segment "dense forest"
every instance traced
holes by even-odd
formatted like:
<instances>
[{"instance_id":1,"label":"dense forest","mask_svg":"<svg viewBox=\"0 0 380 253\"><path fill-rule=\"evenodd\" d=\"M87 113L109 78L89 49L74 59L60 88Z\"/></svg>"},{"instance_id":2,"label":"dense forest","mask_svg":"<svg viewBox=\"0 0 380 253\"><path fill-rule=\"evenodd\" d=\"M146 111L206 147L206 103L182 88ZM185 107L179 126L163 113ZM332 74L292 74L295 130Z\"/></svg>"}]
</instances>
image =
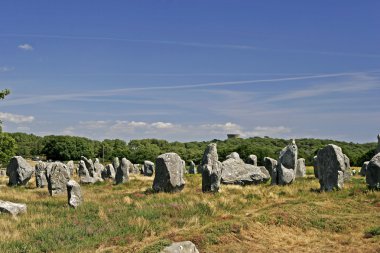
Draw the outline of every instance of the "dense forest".
<instances>
[{"instance_id":1,"label":"dense forest","mask_svg":"<svg viewBox=\"0 0 380 253\"><path fill-rule=\"evenodd\" d=\"M202 157L206 145L211 142L216 142L218 145L219 160L223 161L228 154L235 151L239 153L242 159L247 159L250 154L255 154L258 158L258 163L262 164L264 156L268 156L274 158L278 158L280 150L288 144L289 140L269 138L270 137L257 137L244 139L240 138L236 139L216 140L201 142L189 142L185 143L177 142L169 142L164 140L152 139L132 140L127 143L120 139L111 140L107 139L102 141L92 140L83 137L65 136L48 136L42 137L31 134L19 133L10 133L4 134L9 147L14 147L10 149L2 146L0 152L0 161L5 164L11 155L19 155L30 158L36 156L43 157L47 159L64 161L71 160L79 160L81 155L92 158L97 157L106 162L111 161L113 157L125 157L134 163L141 163L145 160L149 160L154 161L157 156L163 153L170 152L176 152L187 162L193 161L198 164ZM370 159L375 153L377 143L358 144L331 140L309 139L297 139L296 141L299 151L299 157L305 158L307 165L312 165L313 158L319 149L328 144L332 143L341 147L343 151L350 158L352 166L361 166L363 162Z\"/></svg>"}]
</instances>

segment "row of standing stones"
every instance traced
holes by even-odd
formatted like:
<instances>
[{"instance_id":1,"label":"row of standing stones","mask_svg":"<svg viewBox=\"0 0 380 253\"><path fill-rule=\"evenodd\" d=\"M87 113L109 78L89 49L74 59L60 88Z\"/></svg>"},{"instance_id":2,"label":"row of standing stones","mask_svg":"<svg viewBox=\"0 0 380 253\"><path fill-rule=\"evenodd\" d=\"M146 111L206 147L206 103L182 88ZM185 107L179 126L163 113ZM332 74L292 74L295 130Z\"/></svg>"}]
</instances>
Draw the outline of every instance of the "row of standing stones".
<instances>
[{"instance_id":1,"label":"row of standing stones","mask_svg":"<svg viewBox=\"0 0 380 253\"><path fill-rule=\"evenodd\" d=\"M157 157L155 164L146 160L143 165L133 164L126 158L115 158L111 164L104 166L95 158L95 162L82 156L77 169L74 165L74 161L70 161L66 164L59 162L45 163L39 160L34 169L20 156L16 156L11 159L7 167L6 174L9 178L9 185L25 185L35 173L37 187L47 187L51 196L67 192L68 204L76 209L83 201L80 184L89 184L109 179L114 180L115 184L121 184L129 181L129 173L142 174L149 176L155 175L152 188L156 192L177 192L182 190L185 185L184 175L186 172L185 163L177 153L166 153ZM235 184L244 185L265 183L271 179L271 185L288 185L300 177L305 177L306 173L305 159L298 157L298 149L294 140L289 145L282 149L277 160L268 157L264 157L264 166L257 166L257 158L254 154L249 156L250 163L246 164L240 157L238 153L234 152L227 156L225 161L221 162L219 160L216 143L212 143L207 146L201 161L198 167L191 161L189 172L193 174L202 173L202 192L218 192L221 184ZM344 182L349 181L352 174L349 158L342 152L341 148L332 143L319 150L314 159L314 176L319 179L320 191L330 191L343 188ZM364 163L359 175L365 176L367 185L371 189L380 190L380 136L379 134L377 154L371 160ZM0 201L0 212L7 212L15 215L26 211L26 205L4 201ZM195 246L190 242L182 242L171 245L168 249L188 247L193 252L198 252ZM80 179L79 184L71 178L76 171Z\"/></svg>"}]
</instances>

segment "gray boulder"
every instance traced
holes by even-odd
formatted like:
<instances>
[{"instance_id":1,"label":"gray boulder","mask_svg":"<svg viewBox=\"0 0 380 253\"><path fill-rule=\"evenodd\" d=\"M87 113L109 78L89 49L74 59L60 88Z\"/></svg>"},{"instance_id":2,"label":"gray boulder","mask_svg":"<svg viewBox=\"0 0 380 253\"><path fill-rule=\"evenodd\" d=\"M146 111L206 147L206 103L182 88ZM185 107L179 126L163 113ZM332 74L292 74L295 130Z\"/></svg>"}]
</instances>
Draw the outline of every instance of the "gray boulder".
<instances>
[{"instance_id":1,"label":"gray boulder","mask_svg":"<svg viewBox=\"0 0 380 253\"><path fill-rule=\"evenodd\" d=\"M112 162L113 168L115 169L115 173L117 169L120 165L120 161L118 157L115 157Z\"/></svg>"},{"instance_id":2,"label":"gray boulder","mask_svg":"<svg viewBox=\"0 0 380 253\"><path fill-rule=\"evenodd\" d=\"M68 199L68 203L70 207L76 208L83 203L83 199L80 186L76 181L72 180L69 180L66 185L67 189Z\"/></svg>"},{"instance_id":3,"label":"gray boulder","mask_svg":"<svg viewBox=\"0 0 380 253\"><path fill-rule=\"evenodd\" d=\"M183 242L177 242L173 243L169 246L165 248L160 252L162 253L199 253L199 252L195 245L190 241L185 241Z\"/></svg>"},{"instance_id":4,"label":"gray boulder","mask_svg":"<svg viewBox=\"0 0 380 253\"><path fill-rule=\"evenodd\" d=\"M7 201L4 201L0 200L0 213L8 213L14 216L15 216L22 213L26 213L27 209L27 208L26 204L15 203Z\"/></svg>"},{"instance_id":5,"label":"gray boulder","mask_svg":"<svg viewBox=\"0 0 380 253\"><path fill-rule=\"evenodd\" d=\"M345 168L343 172L344 174L344 182L348 182L351 178L352 174L352 171L350 165L350 159L346 156L348 155L343 154L344 158L344 160Z\"/></svg>"},{"instance_id":6,"label":"gray boulder","mask_svg":"<svg viewBox=\"0 0 380 253\"><path fill-rule=\"evenodd\" d=\"M236 152L232 152L232 153L226 156L226 159L231 159L229 158L236 159L240 159L240 155Z\"/></svg>"},{"instance_id":7,"label":"gray boulder","mask_svg":"<svg viewBox=\"0 0 380 253\"><path fill-rule=\"evenodd\" d=\"M116 173L114 168L112 164L107 164L105 168L105 169L102 174L102 178L104 179L108 178L115 179L115 177Z\"/></svg>"},{"instance_id":8,"label":"gray boulder","mask_svg":"<svg viewBox=\"0 0 380 253\"><path fill-rule=\"evenodd\" d=\"M363 164L359 174L360 174L360 175L365 177L366 175L367 165L368 167L369 161L365 161Z\"/></svg>"},{"instance_id":9,"label":"gray boulder","mask_svg":"<svg viewBox=\"0 0 380 253\"><path fill-rule=\"evenodd\" d=\"M140 165L138 164L132 164L131 168L130 169L130 173L135 174L140 174Z\"/></svg>"},{"instance_id":10,"label":"gray boulder","mask_svg":"<svg viewBox=\"0 0 380 253\"><path fill-rule=\"evenodd\" d=\"M202 172L202 191L205 192L217 192L219 191L222 172L222 165L220 161L218 161L217 144L215 143L211 143L206 147L200 166L200 168Z\"/></svg>"},{"instance_id":11,"label":"gray boulder","mask_svg":"<svg viewBox=\"0 0 380 253\"><path fill-rule=\"evenodd\" d=\"M274 159L269 157L264 157L264 165L266 169L269 173L271 178L271 183L272 185L276 185L277 183L277 160Z\"/></svg>"},{"instance_id":12,"label":"gray boulder","mask_svg":"<svg viewBox=\"0 0 380 253\"><path fill-rule=\"evenodd\" d=\"M98 158L96 158L94 164L94 175L95 173L97 177L101 177L102 173L105 169L103 165L100 162Z\"/></svg>"},{"instance_id":13,"label":"gray boulder","mask_svg":"<svg viewBox=\"0 0 380 253\"><path fill-rule=\"evenodd\" d=\"M46 176L46 172L47 166L44 162L40 161L35 165L35 169L36 187L39 188L43 188L47 186L48 185Z\"/></svg>"},{"instance_id":14,"label":"gray boulder","mask_svg":"<svg viewBox=\"0 0 380 253\"><path fill-rule=\"evenodd\" d=\"M330 144L319 150L317 155L318 173L320 185L320 189L324 191L331 191L334 189L339 189L343 188L344 180L344 172L346 168L343 154L341 148L333 144Z\"/></svg>"},{"instance_id":15,"label":"gray boulder","mask_svg":"<svg viewBox=\"0 0 380 253\"><path fill-rule=\"evenodd\" d=\"M154 172L154 163L150 161L144 161L143 170L144 177L145 176L152 176Z\"/></svg>"},{"instance_id":16,"label":"gray boulder","mask_svg":"<svg viewBox=\"0 0 380 253\"><path fill-rule=\"evenodd\" d=\"M185 184L184 177L185 172L184 171L183 163L179 155L175 153L167 153L161 155L156 158L156 164L155 177L153 183L153 190L156 192L176 192L180 191L184 188Z\"/></svg>"},{"instance_id":17,"label":"gray boulder","mask_svg":"<svg viewBox=\"0 0 380 253\"><path fill-rule=\"evenodd\" d=\"M68 161L66 165L69 170L71 178L73 175L74 177L75 166L73 161L71 160L69 161Z\"/></svg>"},{"instance_id":18,"label":"gray boulder","mask_svg":"<svg viewBox=\"0 0 380 253\"><path fill-rule=\"evenodd\" d=\"M299 158L297 161L297 163L295 172L295 176L296 178L305 177L306 175L306 170L305 159L303 158Z\"/></svg>"},{"instance_id":19,"label":"gray boulder","mask_svg":"<svg viewBox=\"0 0 380 253\"><path fill-rule=\"evenodd\" d=\"M370 190L371 189L380 190L380 153L378 153L369 161L366 172L366 182Z\"/></svg>"},{"instance_id":20,"label":"gray boulder","mask_svg":"<svg viewBox=\"0 0 380 253\"><path fill-rule=\"evenodd\" d=\"M70 180L70 174L68 169L65 164L64 164L60 162L55 162L51 164L51 169L47 170L47 174L48 188L50 195L52 196L64 193L67 191L66 183Z\"/></svg>"},{"instance_id":21,"label":"gray boulder","mask_svg":"<svg viewBox=\"0 0 380 253\"><path fill-rule=\"evenodd\" d=\"M277 184L280 185L287 185L292 183L295 179L295 172L297 160L298 153L298 149L294 140L293 139L292 143L285 147L280 153L280 154L277 165Z\"/></svg>"},{"instance_id":22,"label":"gray boulder","mask_svg":"<svg viewBox=\"0 0 380 253\"><path fill-rule=\"evenodd\" d=\"M380 134L379 133L377 137L378 141L377 152L378 154L380 151Z\"/></svg>"},{"instance_id":23,"label":"gray boulder","mask_svg":"<svg viewBox=\"0 0 380 253\"><path fill-rule=\"evenodd\" d=\"M313 158L313 162L314 174L316 178L319 178L318 173L319 175L318 170L318 161L317 156L314 156Z\"/></svg>"},{"instance_id":24,"label":"gray boulder","mask_svg":"<svg viewBox=\"0 0 380 253\"><path fill-rule=\"evenodd\" d=\"M24 158L20 156L15 156L11 158L9 163L7 167L6 174L9 178L9 182L8 184L9 186L20 185L26 185L27 183L31 178L33 174L34 170L32 166L30 166Z\"/></svg>"},{"instance_id":25,"label":"gray boulder","mask_svg":"<svg viewBox=\"0 0 380 253\"><path fill-rule=\"evenodd\" d=\"M82 184L90 184L95 183L96 180L92 177L90 176L85 163L82 159L79 163L78 170L78 174L80 178L80 181L78 181Z\"/></svg>"},{"instance_id":26,"label":"gray boulder","mask_svg":"<svg viewBox=\"0 0 380 253\"><path fill-rule=\"evenodd\" d=\"M90 177L94 177L95 170L93 161L91 160L93 159L89 159L83 156L81 156L81 160L84 161L84 162L89 173Z\"/></svg>"},{"instance_id":27,"label":"gray boulder","mask_svg":"<svg viewBox=\"0 0 380 253\"><path fill-rule=\"evenodd\" d=\"M256 166L257 166L257 156L255 155L249 155L248 159L248 163L253 165Z\"/></svg>"},{"instance_id":28,"label":"gray boulder","mask_svg":"<svg viewBox=\"0 0 380 253\"><path fill-rule=\"evenodd\" d=\"M197 169L195 164L192 160L190 163L189 174L197 174Z\"/></svg>"},{"instance_id":29,"label":"gray boulder","mask_svg":"<svg viewBox=\"0 0 380 253\"><path fill-rule=\"evenodd\" d=\"M267 182L270 178L269 172L264 174L261 168L250 164L245 164L243 160L240 158L238 153L235 152L228 156L229 158L222 163L222 168L221 183L226 184L238 184L242 185L253 184L257 184Z\"/></svg>"},{"instance_id":30,"label":"gray boulder","mask_svg":"<svg viewBox=\"0 0 380 253\"><path fill-rule=\"evenodd\" d=\"M129 167L132 165L130 161L125 158L122 158L120 166L117 168L115 178L115 183L117 184L121 184L127 182L129 179Z\"/></svg>"}]
</instances>

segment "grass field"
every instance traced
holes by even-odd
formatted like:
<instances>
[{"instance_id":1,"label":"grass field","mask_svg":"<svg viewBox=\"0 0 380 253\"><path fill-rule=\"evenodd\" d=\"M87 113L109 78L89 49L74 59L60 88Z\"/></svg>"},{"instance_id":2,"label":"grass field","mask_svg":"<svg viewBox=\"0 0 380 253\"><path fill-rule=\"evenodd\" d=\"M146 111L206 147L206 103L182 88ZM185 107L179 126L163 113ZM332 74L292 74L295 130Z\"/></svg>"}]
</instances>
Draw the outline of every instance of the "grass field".
<instances>
[{"instance_id":1,"label":"grass field","mask_svg":"<svg viewBox=\"0 0 380 253\"><path fill-rule=\"evenodd\" d=\"M380 192L371 192L366 189L364 178L355 175L350 183L345 184L345 190L326 193L318 193L319 184L308 167L308 177L297 181L292 185L283 187L266 185L250 186L223 186L219 194L202 194L201 189L201 175L186 175L186 186L182 192L173 194L160 193L152 194L150 190L153 179L133 174L129 183L115 186L110 181L81 187L85 200L84 204L76 210L67 207L67 196L50 197L46 189L35 189L33 178L26 187L6 187L7 177L0 178L0 199L28 204L28 213L15 218L5 214L0 215L0 252L157 252L173 241L189 240L195 243L201 252L376 252L380 252Z\"/></svg>"}]
</instances>

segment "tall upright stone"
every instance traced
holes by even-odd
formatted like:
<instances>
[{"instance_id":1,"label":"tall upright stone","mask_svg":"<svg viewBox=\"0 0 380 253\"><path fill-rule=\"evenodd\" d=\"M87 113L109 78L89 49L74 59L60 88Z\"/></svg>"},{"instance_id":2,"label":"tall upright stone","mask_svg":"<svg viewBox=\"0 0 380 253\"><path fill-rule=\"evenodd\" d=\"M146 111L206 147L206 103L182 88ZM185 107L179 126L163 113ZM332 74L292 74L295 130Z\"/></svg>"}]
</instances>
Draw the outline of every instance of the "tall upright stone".
<instances>
[{"instance_id":1,"label":"tall upright stone","mask_svg":"<svg viewBox=\"0 0 380 253\"><path fill-rule=\"evenodd\" d=\"M269 172L271 179L271 185L276 185L278 180L277 177L277 160L274 159L269 157L264 157L264 165L268 172Z\"/></svg>"},{"instance_id":2,"label":"tall upright stone","mask_svg":"<svg viewBox=\"0 0 380 253\"><path fill-rule=\"evenodd\" d=\"M93 159L89 159L83 156L81 156L81 160L85 162L86 167L89 173L90 177L94 177L95 170L93 161L91 160Z\"/></svg>"},{"instance_id":3,"label":"tall upright stone","mask_svg":"<svg viewBox=\"0 0 380 253\"><path fill-rule=\"evenodd\" d=\"M367 167L369 163L369 161L365 161L362 166L360 171L360 175L365 177L366 175Z\"/></svg>"},{"instance_id":4,"label":"tall upright stone","mask_svg":"<svg viewBox=\"0 0 380 253\"><path fill-rule=\"evenodd\" d=\"M222 172L222 165L220 161L218 161L217 144L215 143L210 143L206 148L200 165L202 173L202 191L205 192L217 192L219 191Z\"/></svg>"},{"instance_id":5,"label":"tall upright stone","mask_svg":"<svg viewBox=\"0 0 380 253\"><path fill-rule=\"evenodd\" d=\"M306 170L305 159L303 158L299 158L297 161L297 163L295 172L295 176L296 178L305 177L306 175Z\"/></svg>"},{"instance_id":6,"label":"tall upright stone","mask_svg":"<svg viewBox=\"0 0 380 253\"><path fill-rule=\"evenodd\" d=\"M150 161L144 161L143 168L143 172L144 176L152 176L154 172L154 163Z\"/></svg>"},{"instance_id":7,"label":"tall upright stone","mask_svg":"<svg viewBox=\"0 0 380 253\"><path fill-rule=\"evenodd\" d=\"M366 182L369 188L369 189L380 190L380 153L377 153L369 162L367 167L366 174Z\"/></svg>"},{"instance_id":8,"label":"tall upright stone","mask_svg":"<svg viewBox=\"0 0 380 253\"><path fill-rule=\"evenodd\" d=\"M344 182L348 182L351 178L352 174L352 171L350 165L350 160L346 154L343 154L344 158L344 160L345 168L343 174L344 172Z\"/></svg>"},{"instance_id":9,"label":"tall upright stone","mask_svg":"<svg viewBox=\"0 0 380 253\"><path fill-rule=\"evenodd\" d=\"M56 162L52 163L51 168L48 172L47 174L48 188L50 195L52 196L64 193L68 190L67 189L66 183L70 180L70 174L68 169L66 165L60 162Z\"/></svg>"},{"instance_id":10,"label":"tall upright stone","mask_svg":"<svg viewBox=\"0 0 380 253\"><path fill-rule=\"evenodd\" d=\"M105 168L104 167L100 162L98 158L96 158L94 164L94 175L95 173L97 177L101 177L102 173L103 172Z\"/></svg>"},{"instance_id":11,"label":"tall upright stone","mask_svg":"<svg viewBox=\"0 0 380 253\"><path fill-rule=\"evenodd\" d=\"M115 173L117 169L120 165L120 161L118 157L114 157L113 161L112 162L113 168L115 169Z\"/></svg>"},{"instance_id":12,"label":"tall upright stone","mask_svg":"<svg viewBox=\"0 0 380 253\"><path fill-rule=\"evenodd\" d=\"M252 154L253 155L249 155L248 159L248 163L253 165L256 166L257 166L257 156Z\"/></svg>"},{"instance_id":13,"label":"tall upright stone","mask_svg":"<svg viewBox=\"0 0 380 253\"><path fill-rule=\"evenodd\" d=\"M36 187L39 188L43 188L47 186L48 185L46 175L46 170L47 166L44 162L40 161L35 165L35 169Z\"/></svg>"},{"instance_id":14,"label":"tall upright stone","mask_svg":"<svg viewBox=\"0 0 380 253\"><path fill-rule=\"evenodd\" d=\"M130 161L125 158L122 158L120 165L117 169L116 172L115 179L115 183L117 184L121 184L127 182L129 179L129 168L132 164Z\"/></svg>"},{"instance_id":15,"label":"tall upright stone","mask_svg":"<svg viewBox=\"0 0 380 253\"><path fill-rule=\"evenodd\" d=\"M297 160L298 153L298 149L294 139L292 143L285 147L280 153L280 154L277 165L277 180L278 178L277 184L281 185L285 185L290 184L295 180L295 172Z\"/></svg>"},{"instance_id":16,"label":"tall upright stone","mask_svg":"<svg viewBox=\"0 0 380 253\"><path fill-rule=\"evenodd\" d=\"M377 137L378 141L377 152L378 154L380 151L380 134L379 133Z\"/></svg>"},{"instance_id":17,"label":"tall upright stone","mask_svg":"<svg viewBox=\"0 0 380 253\"><path fill-rule=\"evenodd\" d=\"M316 178L319 178L318 167L318 160L317 158L319 157L315 156L313 158L313 162L314 174Z\"/></svg>"},{"instance_id":18,"label":"tall upright stone","mask_svg":"<svg viewBox=\"0 0 380 253\"><path fill-rule=\"evenodd\" d=\"M105 170L103 174L102 173L102 178L104 179L108 178L115 179L116 172L112 164L107 164L105 168Z\"/></svg>"},{"instance_id":19,"label":"tall upright stone","mask_svg":"<svg viewBox=\"0 0 380 253\"><path fill-rule=\"evenodd\" d=\"M26 160L23 157L19 156L15 156L11 158L9 163L7 167L6 174L9 178L9 183L7 184L11 186L18 185L26 185L27 183L31 178L33 174L34 170L32 166L28 164Z\"/></svg>"},{"instance_id":20,"label":"tall upright stone","mask_svg":"<svg viewBox=\"0 0 380 253\"><path fill-rule=\"evenodd\" d=\"M66 185L67 189L68 201L69 206L76 208L83 203L83 199L80 185L75 181L73 180L69 180Z\"/></svg>"},{"instance_id":21,"label":"tall upright stone","mask_svg":"<svg viewBox=\"0 0 380 253\"><path fill-rule=\"evenodd\" d=\"M153 183L153 190L157 192L174 192L181 191L184 187L185 183L184 178L185 173L183 163L179 155L175 153L167 153L161 155L156 158L155 177Z\"/></svg>"},{"instance_id":22,"label":"tall upright stone","mask_svg":"<svg viewBox=\"0 0 380 253\"><path fill-rule=\"evenodd\" d=\"M80 177L80 181L78 181L82 184L90 184L95 183L96 180L92 177L90 175L87 169L86 164L83 160L80 160L78 168L78 176Z\"/></svg>"},{"instance_id":23,"label":"tall upright stone","mask_svg":"<svg viewBox=\"0 0 380 253\"><path fill-rule=\"evenodd\" d=\"M340 147L333 144L329 144L318 151L317 158L318 170L318 174L320 185L321 190L326 191L331 191L334 189L339 189L343 188L344 182L344 172L346 168L345 162L344 155Z\"/></svg>"},{"instance_id":24,"label":"tall upright stone","mask_svg":"<svg viewBox=\"0 0 380 253\"><path fill-rule=\"evenodd\" d=\"M190 163L189 174L197 174L197 169L195 164L192 160Z\"/></svg>"},{"instance_id":25,"label":"tall upright stone","mask_svg":"<svg viewBox=\"0 0 380 253\"><path fill-rule=\"evenodd\" d=\"M69 170L71 178L73 175L74 177L75 166L73 161L71 160L69 161L68 161L66 165Z\"/></svg>"}]
</instances>

